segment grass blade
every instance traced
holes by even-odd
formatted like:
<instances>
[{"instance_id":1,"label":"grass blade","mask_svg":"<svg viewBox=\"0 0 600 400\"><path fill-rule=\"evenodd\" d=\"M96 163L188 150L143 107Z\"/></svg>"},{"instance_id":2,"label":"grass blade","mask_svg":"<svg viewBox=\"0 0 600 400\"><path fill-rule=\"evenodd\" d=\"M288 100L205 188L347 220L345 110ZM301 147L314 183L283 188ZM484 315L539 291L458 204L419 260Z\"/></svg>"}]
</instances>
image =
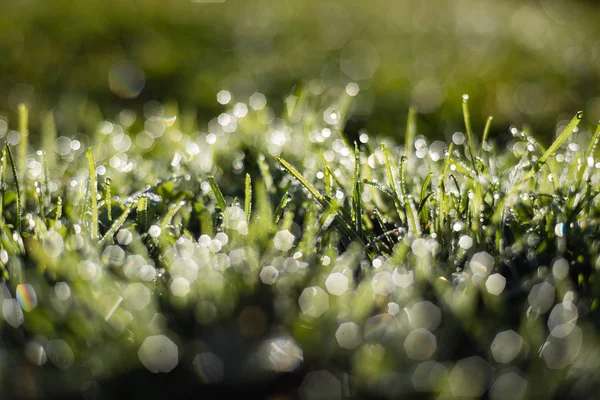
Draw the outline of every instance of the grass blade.
<instances>
[{"instance_id":1,"label":"grass blade","mask_svg":"<svg viewBox=\"0 0 600 400\"><path fill-rule=\"evenodd\" d=\"M420 201L422 202L425 198L427 194L427 188L430 182L433 175L433 173L429 173L426 177L423 183L421 190Z\"/></svg>"},{"instance_id":2,"label":"grass blade","mask_svg":"<svg viewBox=\"0 0 600 400\"><path fill-rule=\"evenodd\" d=\"M390 189L375 181L371 181L364 179L362 182L363 184L368 185L377 189L388 196L393 199L395 198L396 194L392 193Z\"/></svg>"},{"instance_id":3,"label":"grass blade","mask_svg":"<svg viewBox=\"0 0 600 400\"><path fill-rule=\"evenodd\" d=\"M487 138L489 134L490 127L493 120L493 116L489 116L486 122L483 133L481 145L481 150L485 150L484 147L486 144Z\"/></svg>"},{"instance_id":4,"label":"grass blade","mask_svg":"<svg viewBox=\"0 0 600 400\"><path fill-rule=\"evenodd\" d=\"M453 148L453 142L451 142L449 146L448 151L445 155L445 159L441 175L439 181L438 207L437 224L437 229L441 234L443 223L444 225L445 207L446 194L445 191L445 182L447 171L449 167L452 152Z\"/></svg>"},{"instance_id":5,"label":"grass blade","mask_svg":"<svg viewBox=\"0 0 600 400\"><path fill-rule=\"evenodd\" d=\"M420 235L420 225L418 219L416 212L415 214L416 208L412 196L409 196L406 188L405 177L405 167L404 167L407 162L406 156L402 156L400 164L400 187L401 193L406 209L407 219L410 231L417 237L421 236Z\"/></svg>"},{"instance_id":6,"label":"grass blade","mask_svg":"<svg viewBox=\"0 0 600 400\"><path fill-rule=\"evenodd\" d=\"M282 216L284 211L287 204L291 198L288 191L286 191L280 201L274 213L273 219L275 224L277 224Z\"/></svg>"},{"instance_id":7,"label":"grass blade","mask_svg":"<svg viewBox=\"0 0 600 400\"><path fill-rule=\"evenodd\" d=\"M326 208L328 207L328 203L321 193L297 171L295 167L280 157L276 157L277 161L300 183L307 189L312 196L322 207Z\"/></svg>"},{"instance_id":8,"label":"grass blade","mask_svg":"<svg viewBox=\"0 0 600 400\"><path fill-rule=\"evenodd\" d=\"M462 107L463 115L467 137L468 151L470 160L475 171L477 174L477 169L473 149L473 135L471 125L470 117L470 113L468 105L469 95L467 94L463 94L462 99Z\"/></svg>"},{"instance_id":9,"label":"grass blade","mask_svg":"<svg viewBox=\"0 0 600 400\"><path fill-rule=\"evenodd\" d=\"M161 222L160 229L161 227L161 232L165 232L167 227L171 222L171 221L177 213L186 202L183 200L183 196L180 196L178 200L173 204L169 207L169 209L165 215Z\"/></svg>"},{"instance_id":10,"label":"grass blade","mask_svg":"<svg viewBox=\"0 0 600 400\"><path fill-rule=\"evenodd\" d=\"M21 231L21 225L22 211L21 207L22 201L20 180L17 172L17 168L15 162L11 148L9 143L7 142L5 146L6 153L8 154L8 159L11 166L16 188L16 227L18 231Z\"/></svg>"},{"instance_id":11,"label":"grass blade","mask_svg":"<svg viewBox=\"0 0 600 400\"><path fill-rule=\"evenodd\" d=\"M88 147L87 156L89 163L90 182L91 188L91 208L92 218L91 235L91 239L94 241L98 240L98 218L97 195L97 181L95 161L93 156L92 149Z\"/></svg>"},{"instance_id":12,"label":"grass blade","mask_svg":"<svg viewBox=\"0 0 600 400\"><path fill-rule=\"evenodd\" d=\"M112 180L108 177L106 177L105 182L105 203L107 210L107 218L109 222L112 221L112 203L111 184Z\"/></svg>"},{"instance_id":13,"label":"grass blade","mask_svg":"<svg viewBox=\"0 0 600 400\"><path fill-rule=\"evenodd\" d=\"M245 205L244 209L246 217L248 224L250 221L250 216L252 208L252 192L251 177L247 172L245 180Z\"/></svg>"},{"instance_id":14,"label":"grass blade","mask_svg":"<svg viewBox=\"0 0 600 400\"><path fill-rule=\"evenodd\" d=\"M355 141L355 158L353 190L353 195L352 199L353 205L352 214L355 230L358 236L362 236L362 199L360 175L360 154L358 145Z\"/></svg>"},{"instance_id":15,"label":"grass blade","mask_svg":"<svg viewBox=\"0 0 600 400\"><path fill-rule=\"evenodd\" d=\"M115 221L111 226L104 236L100 239L98 246L101 247L108 242L122 225L125 221L132 210L135 207L136 203L132 202ZM59 215L57 214L57 220Z\"/></svg>"},{"instance_id":16,"label":"grass blade","mask_svg":"<svg viewBox=\"0 0 600 400\"><path fill-rule=\"evenodd\" d=\"M221 211L225 211L226 207L226 202L222 193L213 176L209 176L208 181L215 196L218 205L221 210Z\"/></svg>"},{"instance_id":17,"label":"grass blade","mask_svg":"<svg viewBox=\"0 0 600 400\"><path fill-rule=\"evenodd\" d=\"M332 176L330 169L329 169L323 152L321 152L321 156L324 169L325 189L326 194L327 196L331 196L331 174Z\"/></svg>"},{"instance_id":18,"label":"grass blade","mask_svg":"<svg viewBox=\"0 0 600 400\"><path fill-rule=\"evenodd\" d=\"M147 223L147 219L148 200L146 196L147 195L143 195L138 197L137 202L137 222L141 232L146 232L148 229Z\"/></svg>"},{"instance_id":19,"label":"grass blade","mask_svg":"<svg viewBox=\"0 0 600 400\"><path fill-rule=\"evenodd\" d=\"M408 113L406 130L405 137L405 155L407 158L407 163L409 171L412 171L412 167L414 160L414 148L413 146L416 134L416 123L417 111L415 107L410 107Z\"/></svg>"},{"instance_id":20,"label":"grass blade","mask_svg":"<svg viewBox=\"0 0 600 400\"><path fill-rule=\"evenodd\" d=\"M520 179L519 184L526 181L534 176L554 153L566 140L573 132L581 120L583 116L583 112L579 111L564 129L558 137L552 144L544 153L541 157L539 161L535 164L531 170ZM518 184L513 187L517 188L519 186Z\"/></svg>"},{"instance_id":21,"label":"grass blade","mask_svg":"<svg viewBox=\"0 0 600 400\"><path fill-rule=\"evenodd\" d=\"M257 163L264 183L268 193L274 193L274 188L273 179L269 169L268 165L265 160L265 156L262 154L260 154L257 159Z\"/></svg>"},{"instance_id":22,"label":"grass blade","mask_svg":"<svg viewBox=\"0 0 600 400\"><path fill-rule=\"evenodd\" d=\"M46 161L50 170L54 171L56 164L56 153L54 149L56 138L56 126L53 111L49 111L44 114L43 118L41 130L42 134L42 148L44 153L46 157Z\"/></svg>"},{"instance_id":23,"label":"grass blade","mask_svg":"<svg viewBox=\"0 0 600 400\"><path fill-rule=\"evenodd\" d=\"M20 134L18 157L18 168L17 168L20 173L19 177L22 183L24 184L26 177L26 159L28 151L28 108L23 104L19 104L18 108L19 122L19 136ZM22 193L23 199L22 197L23 202L25 193Z\"/></svg>"}]
</instances>

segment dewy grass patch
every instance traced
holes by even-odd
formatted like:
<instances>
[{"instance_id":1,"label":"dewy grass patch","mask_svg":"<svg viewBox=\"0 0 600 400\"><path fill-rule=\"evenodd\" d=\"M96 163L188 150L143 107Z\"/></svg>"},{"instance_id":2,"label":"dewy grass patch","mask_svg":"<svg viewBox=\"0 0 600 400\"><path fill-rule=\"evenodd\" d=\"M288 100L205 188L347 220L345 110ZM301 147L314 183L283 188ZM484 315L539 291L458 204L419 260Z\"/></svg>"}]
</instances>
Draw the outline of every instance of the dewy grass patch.
<instances>
[{"instance_id":1,"label":"dewy grass patch","mask_svg":"<svg viewBox=\"0 0 600 400\"><path fill-rule=\"evenodd\" d=\"M26 141L2 147L0 253L3 337L15 369L4 372L18 381L21 368L39 368L51 380L36 379L35 395L50 396L79 390L86 381L104 385L135 369L193 377L199 383L259 383L290 372L299 379L276 390L305 399L429 394L450 397L526 398L587 393L598 381L599 214L598 207L599 164L595 158L599 130L580 124L581 114L559 124L559 135L546 151L527 130L514 127L492 127L490 118L483 122L481 143L470 120L467 97L462 98L466 133L457 132L446 142L419 135L417 110L409 111L404 146L391 138L362 132L356 141L346 136L340 107L348 108L345 94L331 104L307 92L298 94L302 101L275 118L269 105L256 109L234 105L209 124L207 132L184 129L177 115L146 114L140 134L131 116L89 121L98 127L87 145L56 130L52 116L44 115L44 135L53 135L54 147L45 143L42 151L28 154ZM497 130L510 130L508 142L494 140ZM23 108L19 125L26 132L28 113Z\"/></svg>"}]
</instances>

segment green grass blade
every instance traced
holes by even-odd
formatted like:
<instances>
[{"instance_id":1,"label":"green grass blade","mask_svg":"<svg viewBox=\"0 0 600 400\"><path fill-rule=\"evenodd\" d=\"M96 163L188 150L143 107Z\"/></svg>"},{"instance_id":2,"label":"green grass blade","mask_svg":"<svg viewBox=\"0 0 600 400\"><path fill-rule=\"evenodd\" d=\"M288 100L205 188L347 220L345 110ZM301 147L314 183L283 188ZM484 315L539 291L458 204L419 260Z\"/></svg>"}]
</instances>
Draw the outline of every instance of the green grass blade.
<instances>
[{"instance_id":1,"label":"green grass blade","mask_svg":"<svg viewBox=\"0 0 600 400\"><path fill-rule=\"evenodd\" d=\"M44 114L42 122L41 133L42 148L44 153L46 157L46 161L50 170L54 171L56 164L56 153L54 149L56 138L56 126L53 111L49 111Z\"/></svg>"},{"instance_id":2,"label":"green grass blade","mask_svg":"<svg viewBox=\"0 0 600 400\"><path fill-rule=\"evenodd\" d=\"M268 193L274 193L274 188L273 179L271 174L267 163L263 154L260 154L257 159L257 164L262 177L264 183Z\"/></svg>"},{"instance_id":3,"label":"green grass blade","mask_svg":"<svg viewBox=\"0 0 600 400\"><path fill-rule=\"evenodd\" d=\"M97 194L97 179L95 162L91 147L87 151L87 156L89 163L90 182L91 188L91 211L92 215L91 228L91 237L92 241L98 240L98 217Z\"/></svg>"},{"instance_id":4,"label":"green grass blade","mask_svg":"<svg viewBox=\"0 0 600 400\"><path fill-rule=\"evenodd\" d=\"M277 224L282 216L286 206L291 198L288 191L286 191L282 197L273 215L273 220L275 224Z\"/></svg>"},{"instance_id":5,"label":"green grass blade","mask_svg":"<svg viewBox=\"0 0 600 400\"><path fill-rule=\"evenodd\" d=\"M445 188L445 181L451 158L453 147L453 142L451 142L449 146L448 151L445 155L445 159L441 175L439 179L438 207L437 218L437 231L441 233L444 222L446 197Z\"/></svg>"},{"instance_id":6,"label":"green grass blade","mask_svg":"<svg viewBox=\"0 0 600 400\"><path fill-rule=\"evenodd\" d=\"M519 183L524 182L533 177L542 167L555 152L568 138L573 132L581 120L583 116L583 112L579 111L564 129L556 140L552 144L544 153L541 157L539 161L535 164L531 170L520 179ZM520 185L514 185L515 188Z\"/></svg>"},{"instance_id":7,"label":"green grass blade","mask_svg":"<svg viewBox=\"0 0 600 400\"><path fill-rule=\"evenodd\" d=\"M222 193L213 176L209 176L208 181L215 196L216 202L217 200L217 204L221 210L221 211L225 211L226 207L226 202Z\"/></svg>"},{"instance_id":8,"label":"green grass blade","mask_svg":"<svg viewBox=\"0 0 600 400\"><path fill-rule=\"evenodd\" d=\"M296 168L286 161L280 157L276 157L277 161L301 184L307 189L312 196L321 206L325 208L328 206L328 202L318 190L299 173Z\"/></svg>"},{"instance_id":9,"label":"green grass blade","mask_svg":"<svg viewBox=\"0 0 600 400\"><path fill-rule=\"evenodd\" d=\"M355 158L353 190L353 207L352 214L354 225L355 230L358 236L362 236L362 199L360 175L360 154L358 145L355 141Z\"/></svg>"},{"instance_id":10,"label":"green grass blade","mask_svg":"<svg viewBox=\"0 0 600 400\"><path fill-rule=\"evenodd\" d=\"M106 177L105 180L105 203L107 210L107 218L109 222L112 221L112 201L111 184L112 180L108 177Z\"/></svg>"},{"instance_id":11,"label":"green grass blade","mask_svg":"<svg viewBox=\"0 0 600 400\"><path fill-rule=\"evenodd\" d=\"M252 208L252 190L251 177L247 172L245 180L245 204L244 209L246 217L248 224L250 221L250 216Z\"/></svg>"},{"instance_id":12,"label":"green grass blade","mask_svg":"<svg viewBox=\"0 0 600 400\"><path fill-rule=\"evenodd\" d=\"M393 175L392 168L389 158L389 155L386 147L383 143L381 146L386 166L386 171L388 179L388 182L393 192L397 195L397 191Z\"/></svg>"},{"instance_id":13,"label":"green grass blade","mask_svg":"<svg viewBox=\"0 0 600 400\"><path fill-rule=\"evenodd\" d=\"M136 202L132 202L114 222L106 233L99 242L99 247L101 247L109 241L117 231L123 224L132 210L136 206Z\"/></svg>"},{"instance_id":14,"label":"green grass blade","mask_svg":"<svg viewBox=\"0 0 600 400\"><path fill-rule=\"evenodd\" d=\"M6 152L8 155L8 160L11 166L16 188L16 227L19 232L21 229L22 207L21 186L20 181L16 165L11 148L8 141L5 146Z\"/></svg>"},{"instance_id":15,"label":"green grass blade","mask_svg":"<svg viewBox=\"0 0 600 400\"><path fill-rule=\"evenodd\" d=\"M362 183L369 186L373 187L379 190L388 196L393 199L395 198L396 194L392 193L392 191L378 182L374 181L370 181L365 179L363 179Z\"/></svg>"},{"instance_id":16,"label":"green grass blade","mask_svg":"<svg viewBox=\"0 0 600 400\"><path fill-rule=\"evenodd\" d=\"M407 123L405 137L405 155L407 158L407 167L411 172L413 167L414 161L414 144L417 128L416 118L417 116L417 111L415 107L411 106L408 112Z\"/></svg>"},{"instance_id":17,"label":"green grass blade","mask_svg":"<svg viewBox=\"0 0 600 400\"><path fill-rule=\"evenodd\" d=\"M141 232L146 232L148 229L147 223L147 219L148 200L146 195L140 195L137 200L137 221L139 228Z\"/></svg>"},{"instance_id":18,"label":"green grass blade","mask_svg":"<svg viewBox=\"0 0 600 400\"><path fill-rule=\"evenodd\" d=\"M420 226L416 212L416 208L412 196L409 196L407 191L405 179L405 165L407 162L406 156L402 156L400 164L400 186L401 194L405 204L406 210L407 219L410 231L416 236L414 237L419 237L421 233L420 230Z\"/></svg>"},{"instance_id":19,"label":"green grass blade","mask_svg":"<svg viewBox=\"0 0 600 400\"><path fill-rule=\"evenodd\" d=\"M418 215L418 211L413 198L410 194L407 198L406 204L408 217L407 219L409 223L409 228L413 235L417 238L421 236L421 229L419 220Z\"/></svg>"},{"instance_id":20,"label":"green grass blade","mask_svg":"<svg viewBox=\"0 0 600 400\"><path fill-rule=\"evenodd\" d=\"M429 173L426 177L423 183L421 190L420 201L422 202L425 198L427 194L427 188L430 182L433 175L433 173Z\"/></svg>"},{"instance_id":21,"label":"green grass blade","mask_svg":"<svg viewBox=\"0 0 600 400\"><path fill-rule=\"evenodd\" d=\"M470 113L468 105L469 96L465 93L462 97L462 108L465 127L467 135L467 145L468 149L469 157L474 169L477 174L477 169L474 156L473 135L470 118Z\"/></svg>"},{"instance_id":22,"label":"green grass blade","mask_svg":"<svg viewBox=\"0 0 600 400\"><path fill-rule=\"evenodd\" d=\"M171 222L174 217L181 208L181 207L187 203L183 199L184 196L180 196L178 200L173 204L170 206L167 212L161 222L160 229L161 227L161 232L165 232L167 227Z\"/></svg>"},{"instance_id":23,"label":"green grass blade","mask_svg":"<svg viewBox=\"0 0 600 400\"><path fill-rule=\"evenodd\" d=\"M321 157L323 165L324 170L325 188L325 192L327 196L331 196L331 172L328 166L323 152L321 152Z\"/></svg>"},{"instance_id":24,"label":"green grass blade","mask_svg":"<svg viewBox=\"0 0 600 400\"><path fill-rule=\"evenodd\" d=\"M491 124L493 120L493 116L489 116L486 122L483 133L481 145L481 150L484 150L484 145L485 147L486 143L488 137Z\"/></svg>"},{"instance_id":25,"label":"green grass blade","mask_svg":"<svg viewBox=\"0 0 600 400\"><path fill-rule=\"evenodd\" d=\"M19 122L19 133L20 137L19 142L18 161L17 168L20 173L19 177L24 185L26 177L26 159L28 151L28 138L29 134L28 129L28 110L27 106L23 104L19 104L18 108ZM24 197L22 199L24 202ZM24 196L24 193L21 195Z\"/></svg>"}]
</instances>

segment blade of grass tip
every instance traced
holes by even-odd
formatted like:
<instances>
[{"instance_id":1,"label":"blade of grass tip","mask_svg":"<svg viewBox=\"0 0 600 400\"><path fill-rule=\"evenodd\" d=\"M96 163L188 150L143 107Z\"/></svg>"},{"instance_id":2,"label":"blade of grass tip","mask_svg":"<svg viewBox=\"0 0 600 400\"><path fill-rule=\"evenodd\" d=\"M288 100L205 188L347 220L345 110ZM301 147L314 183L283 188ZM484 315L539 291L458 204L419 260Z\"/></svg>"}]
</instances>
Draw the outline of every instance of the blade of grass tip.
<instances>
[{"instance_id":1,"label":"blade of grass tip","mask_svg":"<svg viewBox=\"0 0 600 400\"><path fill-rule=\"evenodd\" d=\"M107 209L107 218L109 222L112 221L112 202L111 185L112 179L106 176L105 181L105 202Z\"/></svg>"},{"instance_id":2,"label":"blade of grass tip","mask_svg":"<svg viewBox=\"0 0 600 400\"><path fill-rule=\"evenodd\" d=\"M473 136L470 119L470 113L468 105L469 98L469 94L463 94L462 99L462 108L464 120L467 136L467 140L469 156L471 162L476 173L477 173L477 168L474 155L473 148Z\"/></svg>"},{"instance_id":3,"label":"blade of grass tip","mask_svg":"<svg viewBox=\"0 0 600 400\"><path fill-rule=\"evenodd\" d=\"M388 151L386 147L383 143L381 146L383 155L384 155L384 159L386 167L386 171L389 184L392 191L394 195L393 197L394 203L395 208L401 222L404 214L402 210L404 206L397 190L393 175L391 161L390 163Z\"/></svg>"},{"instance_id":4,"label":"blade of grass tip","mask_svg":"<svg viewBox=\"0 0 600 400\"><path fill-rule=\"evenodd\" d=\"M277 161L300 183L307 189L312 196L322 207L327 208L328 203L321 193L297 171L295 167L280 157L276 157Z\"/></svg>"},{"instance_id":5,"label":"blade of grass tip","mask_svg":"<svg viewBox=\"0 0 600 400\"><path fill-rule=\"evenodd\" d=\"M91 199L91 212L92 216L91 227L91 239L94 241L98 240L98 218L97 195L97 181L95 161L93 156L91 146L87 151L87 156L89 163L90 183L91 187L91 191L90 195Z\"/></svg>"},{"instance_id":6,"label":"blade of grass tip","mask_svg":"<svg viewBox=\"0 0 600 400\"><path fill-rule=\"evenodd\" d=\"M328 174L329 178L329 188L330 192L328 193L326 191L326 195L330 197L331 197L331 192L333 183L335 183L339 188L344 187L336 176L331 170L325 158L323 152L322 155L322 163L323 161L326 177ZM327 182L326 184L326 190L327 190Z\"/></svg>"},{"instance_id":7,"label":"blade of grass tip","mask_svg":"<svg viewBox=\"0 0 600 400\"><path fill-rule=\"evenodd\" d=\"M7 141L5 147L8 156L8 160L11 166L16 188L16 227L19 232L21 229L22 208L21 204L22 204L20 181L12 151L9 143Z\"/></svg>"},{"instance_id":8,"label":"blade of grass tip","mask_svg":"<svg viewBox=\"0 0 600 400\"><path fill-rule=\"evenodd\" d=\"M384 143L381 146L386 166L386 170L389 183L390 186L392 190L397 195L397 191L395 183L393 176L391 164L389 159L389 155L386 147Z\"/></svg>"},{"instance_id":9,"label":"blade of grass tip","mask_svg":"<svg viewBox=\"0 0 600 400\"><path fill-rule=\"evenodd\" d=\"M108 242L122 225L132 210L136 206L136 202L132 202L114 222L106 233L101 239L98 244L99 247L101 247Z\"/></svg>"},{"instance_id":10,"label":"blade of grass tip","mask_svg":"<svg viewBox=\"0 0 600 400\"><path fill-rule=\"evenodd\" d=\"M355 228L357 235L362 236L362 211L361 207L362 205L361 192L360 169L360 154L357 142L354 143L355 151L354 181L353 194L353 206L354 206L352 211Z\"/></svg>"},{"instance_id":11,"label":"blade of grass tip","mask_svg":"<svg viewBox=\"0 0 600 400\"><path fill-rule=\"evenodd\" d=\"M41 154L41 159L43 174L43 188L42 188L44 195L44 206L48 206L51 198L50 185L50 177L49 172L48 161L46 153L42 151Z\"/></svg>"},{"instance_id":12,"label":"blade of grass tip","mask_svg":"<svg viewBox=\"0 0 600 400\"><path fill-rule=\"evenodd\" d=\"M226 209L226 202L222 193L213 176L209 176L208 181L215 196L215 198L220 209L224 212Z\"/></svg>"},{"instance_id":13,"label":"blade of grass tip","mask_svg":"<svg viewBox=\"0 0 600 400\"><path fill-rule=\"evenodd\" d=\"M485 151L485 149L487 138L489 134L490 127L493 120L493 116L488 116L484 129L482 139L480 153L481 155L481 151Z\"/></svg>"},{"instance_id":14,"label":"blade of grass tip","mask_svg":"<svg viewBox=\"0 0 600 400\"><path fill-rule=\"evenodd\" d=\"M324 170L325 188L326 194L327 196L331 196L331 173L329 169L323 152L321 152L321 157L323 165Z\"/></svg>"},{"instance_id":15,"label":"blade of grass tip","mask_svg":"<svg viewBox=\"0 0 600 400\"><path fill-rule=\"evenodd\" d=\"M273 179L269 169L268 165L265 160L265 156L262 154L260 154L257 159L257 163L264 183L268 193L274 193L274 188Z\"/></svg>"},{"instance_id":16,"label":"blade of grass tip","mask_svg":"<svg viewBox=\"0 0 600 400\"><path fill-rule=\"evenodd\" d=\"M350 108L354 100L354 96L349 95L345 90L340 99L338 109L338 118L336 126L337 130L342 131L345 127Z\"/></svg>"},{"instance_id":17,"label":"blade of grass tip","mask_svg":"<svg viewBox=\"0 0 600 400\"><path fill-rule=\"evenodd\" d=\"M26 159L28 151L28 108L23 104L19 104L18 108L19 122L19 132L20 138L19 142L18 163L18 168L17 168L21 175L19 177L24 186L26 177ZM24 200L25 192L21 195L23 196L22 200Z\"/></svg>"},{"instance_id":18,"label":"blade of grass tip","mask_svg":"<svg viewBox=\"0 0 600 400\"><path fill-rule=\"evenodd\" d=\"M54 150L54 146L56 138L56 126L53 111L49 111L44 114L42 125L42 149L46 156L46 161L49 169L53 171L56 166L56 153Z\"/></svg>"},{"instance_id":19,"label":"blade of grass tip","mask_svg":"<svg viewBox=\"0 0 600 400\"><path fill-rule=\"evenodd\" d=\"M433 174L431 171L426 177L423 183L421 190L420 201L422 202L425 198L427 194L427 188L430 182L433 175Z\"/></svg>"},{"instance_id":20,"label":"blade of grass tip","mask_svg":"<svg viewBox=\"0 0 600 400\"><path fill-rule=\"evenodd\" d=\"M388 196L393 199L396 195L392 193L390 189L382 185L378 182L374 181L370 181L363 178L362 182L365 186L366 185L373 187L377 189Z\"/></svg>"},{"instance_id":21,"label":"blade of grass tip","mask_svg":"<svg viewBox=\"0 0 600 400\"><path fill-rule=\"evenodd\" d=\"M275 224L277 224L282 216L284 211L287 204L291 198L288 191L286 191L280 201L273 215L273 220Z\"/></svg>"},{"instance_id":22,"label":"blade of grass tip","mask_svg":"<svg viewBox=\"0 0 600 400\"><path fill-rule=\"evenodd\" d=\"M45 192L43 189L43 184L41 184L37 181L35 181L34 184L35 189L33 193L38 206L40 215L39 216L41 220L45 224L47 223L46 219L45 208L46 201L45 196Z\"/></svg>"},{"instance_id":23,"label":"blade of grass tip","mask_svg":"<svg viewBox=\"0 0 600 400\"><path fill-rule=\"evenodd\" d=\"M416 134L416 123L417 111L416 107L412 106L409 109L408 113L406 129L405 138L405 155L407 158L407 164L409 172L412 170L412 166L414 161L414 151L413 146Z\"/></svg>"},{"instance_id":24,"label":"blade of grass tip","mask_svg":"<svg viewBox=\"0 0 600 400\"><path fill-rule=\"evenodd\" d=\"M424 206L427 200L433 193L434 192L429 192L431 193L427 194L427 188L430 182L433 175L432 171L426 177L424 181L421 189L420 200L418 209L418 213L423 220L427 219L426 218L426 214L425 210L426 210Z\"/></svg>"},{"instance_id":25,"label":"blade of grass tip","mask_svg":"<svg viewBox=\"0 0 600 400\"><path fill-rule=\"evenodd\" d=\"M533 167L533 168L519 180L518 184L513 186L513 190L518 190L519 184L524 182L533 177L542 167L547 161L573 132L581 120L583 116L583 112L579 111L564 129L558 137L552 144L544 153L539 160Z\"/></svg>"},{"instance_id":26,"label":"blade of grass tip","mask_svg":"<svg viewBox=\"0 0 600 400\"><path fill-rule=\"evenodd\" d=\"M451 158L451 154L453 149L453 142L451 142L448 149L447 153L445 155L445 159L440 178L439 183L438 209L438 213L437 226L438 232L441 232L442 227L444 222L445 202L446 193L445 192L445 182L447 170L448 170Z\"/></svg>"},{"instance_id":27,"label":"blade of grass tip","mask_svg":"<svg viewBox=\"0 0 600 400\"><path fill-rule=\"evenodd\" d=\"M421 229L419 220L417 212L417 208L411 195L407 195L407 201L406 201L409 226L410 229L416 238L421 237Z\"/></svg>"},{"instance_id":28,"label":"blade of grass tip","mask_svg":"<svg viewBox=\"0 0 600 400\"><path fill-rule=\"evenodd\" d=\"M412 196L409 196L406 188L405 177L405 165L407 162L407 156L402 156L400 164L400 188L401 194L403 198L406 209L405 211L406 213L410 231L417 237L421 236L420 235L420 225L417 216L415 212L416 208Z\"/></svg>"},{"instance_id":29,"label":"blade of grass tip","mask_svg":"<svg viewBox=\"0 0 600 400\"><path fill-rule=\"evenodd\" d=\"M252 192L251 177L247 172L245 182L245 204L244 209L246 217L248 224L250 221L250 216L252 208Z\"/></svg>"},{"instance_id":30,"label":"blade of grass tip","mask_svg":"<svg viewBox=\"0 0 600 400\"><path fill-rule=\"evenodd\" d=\"M186 203L183 199L184 195L180 195L177 201L169 207L169 209L165 215L161 222L160 229L161 227L161 232L165 232L167 227L171 222L174 217L181 208L182 206L186 204Z\"/></svg>"}]
</instances>

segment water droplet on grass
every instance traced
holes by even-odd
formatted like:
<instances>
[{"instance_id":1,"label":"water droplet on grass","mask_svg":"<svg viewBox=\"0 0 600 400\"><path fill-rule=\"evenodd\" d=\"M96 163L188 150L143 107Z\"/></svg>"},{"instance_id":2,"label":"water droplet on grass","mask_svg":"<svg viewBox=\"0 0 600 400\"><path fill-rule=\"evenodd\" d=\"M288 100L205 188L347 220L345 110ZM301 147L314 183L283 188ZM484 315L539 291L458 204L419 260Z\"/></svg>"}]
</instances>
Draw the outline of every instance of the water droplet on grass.
<instances>
[{"instance_id":1,"label":"water droplet on grass","mask_svg":"<svg viewBox=\"0 0 600 400\"><path fill-rule=\"evenodd\" d=\"M173 370L178 365L178 346L165 335L156 335L147 337L142 344L138 352L138 356L142 364L150 371L154 373L167 373Z\"/></svg>"},{"instance_id":2,"label":"water droplet on grass","mask_svg":"<svg viewBox=\"0 0 600 400\"><path fill-rule=\"evenodd\" d=\"M352 350L359 346L362 342L362 337L361 330L359 325L353 322L347 322L341 324L338 328L335 335L337 341L340 347L347 349Z\"/></svg>"}]
</instances>

